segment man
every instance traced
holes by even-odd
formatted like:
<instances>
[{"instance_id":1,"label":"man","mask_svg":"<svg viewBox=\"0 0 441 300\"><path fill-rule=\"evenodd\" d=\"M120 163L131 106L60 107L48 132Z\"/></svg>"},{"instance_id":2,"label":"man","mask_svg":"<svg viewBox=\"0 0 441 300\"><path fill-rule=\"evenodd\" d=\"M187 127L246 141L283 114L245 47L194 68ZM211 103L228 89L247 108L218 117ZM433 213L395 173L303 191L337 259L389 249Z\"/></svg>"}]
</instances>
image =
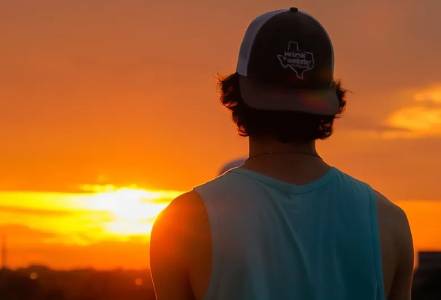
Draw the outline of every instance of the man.
<instances>
[{"instance_id":1,"label":"man","mask_svg":"<svg viewBox=\"0 0 441 300\"><path fill-rule=\"evenodd\" d=\"M376 299L403 300L410 299L413 267L413 251L411 234L406 216L403 211L367 184L327 164L316 152L315 140L328 138L332 132L333 121L345 108L345 92L333 78L333 48L328 35L318 21L295 8L266 13L256 18L247 29L242 43L236 72L220 81L222 103L230 109L240 135L249 137L249 157L244 163L176 198L161 214L154 225L151 238L150 261L156 295L159 300L190 299L216 299L235 300L284 299L321 300L354 299L361 300Z\"/></svg>"}]
</instances>

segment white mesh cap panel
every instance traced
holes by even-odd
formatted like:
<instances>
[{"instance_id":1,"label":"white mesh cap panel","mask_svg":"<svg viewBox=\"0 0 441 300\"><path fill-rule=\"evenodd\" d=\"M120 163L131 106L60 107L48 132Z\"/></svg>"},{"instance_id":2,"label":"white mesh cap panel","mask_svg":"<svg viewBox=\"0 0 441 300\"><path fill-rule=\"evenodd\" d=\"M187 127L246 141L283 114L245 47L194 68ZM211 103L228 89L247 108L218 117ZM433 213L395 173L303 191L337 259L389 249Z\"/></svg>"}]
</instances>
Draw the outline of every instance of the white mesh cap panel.
<instances>
[{"instance_id":1,"label":"white mesh cap panel","mask_svg":"<svg viewBox=\"0 0 441 300\"><path fill-rule=\"evenodd\" d=\"M256 37L259 31L265 23L275 16L279 14L290 10L288 9L282 9L280 10L272 11L259 16L253 20L247 29L243 38L239 53L238 62L236 72L243 76L247 76L248 64L253 44Z\"/></svg>"}]
</instances>

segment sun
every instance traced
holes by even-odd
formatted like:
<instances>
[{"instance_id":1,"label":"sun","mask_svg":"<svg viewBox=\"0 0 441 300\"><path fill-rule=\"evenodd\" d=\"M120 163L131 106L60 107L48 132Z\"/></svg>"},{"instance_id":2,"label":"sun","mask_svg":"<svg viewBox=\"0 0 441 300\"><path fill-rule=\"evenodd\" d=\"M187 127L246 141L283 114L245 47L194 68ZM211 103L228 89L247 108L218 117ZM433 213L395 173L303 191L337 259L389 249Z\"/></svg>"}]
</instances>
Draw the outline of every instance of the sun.
<instances>
[{"instance_id":1,"label":"sun","mask_svg":"<svg viewBox=\"0 0 441 300\"><path fill-rule=\"evenodd\" d=\"M126 237L149 234L156 218L159 214L170 202L174 198L178 196L181 192L171 191L151 191L139 188L127 187L117 188L111 187L106 191L99 191L95 194L90 196L87 209L98 211L106 212L110 215L110 220L103 224L107 232L122 237Z\"/></svg>"}]
</instances>

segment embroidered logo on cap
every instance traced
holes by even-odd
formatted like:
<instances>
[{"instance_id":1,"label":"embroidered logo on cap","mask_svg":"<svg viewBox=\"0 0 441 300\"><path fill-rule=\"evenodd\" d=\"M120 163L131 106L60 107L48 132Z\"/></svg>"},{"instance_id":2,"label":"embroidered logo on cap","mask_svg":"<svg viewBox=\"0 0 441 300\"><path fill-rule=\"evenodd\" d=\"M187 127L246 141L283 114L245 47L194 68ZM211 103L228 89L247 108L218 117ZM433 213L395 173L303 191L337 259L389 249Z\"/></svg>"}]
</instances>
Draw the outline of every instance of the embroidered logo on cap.
<instances>
[{"instance_id":1,"label":"embroidered logo on cap","mask_svg":"<svg viewBox=\"0 0 441 300\"><path fill-rule=\"evenodd\" d=\"M289 68L295 72L298 79L304 80L304 72L312 70L315 66L314 57L313 53L305 51L300 50L299 43L295 41L289 41L288 46L283 55L279 53L277 56L283 68Z\"/></svg>"}]
</instances>

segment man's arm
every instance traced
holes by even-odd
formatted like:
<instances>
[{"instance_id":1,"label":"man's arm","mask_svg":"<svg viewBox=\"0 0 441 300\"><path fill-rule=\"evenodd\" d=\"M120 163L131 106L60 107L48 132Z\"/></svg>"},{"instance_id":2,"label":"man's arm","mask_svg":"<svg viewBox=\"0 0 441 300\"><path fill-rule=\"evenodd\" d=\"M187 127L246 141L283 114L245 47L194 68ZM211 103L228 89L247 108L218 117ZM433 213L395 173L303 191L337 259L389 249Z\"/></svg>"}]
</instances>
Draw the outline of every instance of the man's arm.
<instances>
[{"instance_id":1,"label":"man's arm","mask_svg":"<svg viewBox=\"0 0 441 300\"><path fill-rule=\"evenodd\" d=\"M413 276L414 254L412 236L407 216L403 210L377 191L378 202L378 211L382 240L383 271L385 282L385 292L388 300L411 300L411 289Z\"/></svg>"},{"instance_id":2,"label":"man's arm","mask_svg":"<svg viewBox=\"0 0 441 300\"><path fill-rule=\"evenodd\" d=\"M411 300L411 290L413 278L414 256L413 242L409 224L406 214L400 208L397 220L396 243L397 247L398 263L392 284L389 296L389 300Z\"/></svg>"},{"instance_id":3,"label":"man's arm","mask_svg":"<svg viewBox=\"0 0 441 300\"><path fill-rule=\"evenodd\" d=\"M188 235L188 218L190 214L189 202L185 193L172 201L168 207L159 215L154 224L152 230L150 244L150 268L157 300L194 300L193 294L189 279L186 263L185 242Z\"/></svg>"}]
</instances>

